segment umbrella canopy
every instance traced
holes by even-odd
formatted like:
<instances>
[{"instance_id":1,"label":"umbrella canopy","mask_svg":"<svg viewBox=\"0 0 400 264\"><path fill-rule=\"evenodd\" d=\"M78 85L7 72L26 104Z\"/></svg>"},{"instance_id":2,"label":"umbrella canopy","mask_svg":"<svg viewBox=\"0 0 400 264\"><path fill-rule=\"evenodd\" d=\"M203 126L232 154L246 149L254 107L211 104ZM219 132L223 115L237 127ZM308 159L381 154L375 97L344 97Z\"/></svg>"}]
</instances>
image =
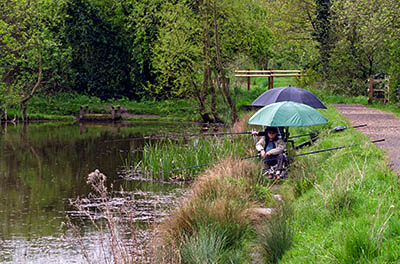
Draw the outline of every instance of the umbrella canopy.
<instances>
[{"instance_id":1,"label":"umbrella canopy","mask_svg":"<svg viewBox=\"0 0 400 264\"><path fill-rule=\"evenodd\" d=\"M307 105L301 103L287 101L283 102L275 103L265 106L259 110L250 118L248 122L249 124L258 125L278 127L297 127L327 124L328 120L323 115L313 108Z\"/></svg>"},{"instance_id":2,"label":"umbrella canopy","mask_svg":"<svg viewBox=\"0 0 400 264\"><path fill-rule=\"evenodd\" d=\"M290 86L286 87L281 87L272 89L265 92L258 97L251 105L260 107L268 105L274 103L285 101L292 101L305 104L310 106L314 108L319 108L326 109L326 107L315 95L308 91L304 89L299 88Z\"/></svg>"}]
</instances>

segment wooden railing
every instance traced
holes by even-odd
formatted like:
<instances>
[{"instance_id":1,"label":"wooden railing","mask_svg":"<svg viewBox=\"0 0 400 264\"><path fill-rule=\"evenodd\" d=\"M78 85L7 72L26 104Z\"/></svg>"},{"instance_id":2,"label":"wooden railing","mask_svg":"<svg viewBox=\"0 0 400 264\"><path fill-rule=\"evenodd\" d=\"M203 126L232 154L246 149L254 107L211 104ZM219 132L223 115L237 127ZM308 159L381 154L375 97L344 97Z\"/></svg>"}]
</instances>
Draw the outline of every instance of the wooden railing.
<instances>
[{"instance_id":1,"label":"wooden railing","mask_svg":"<svg viewBox=\"0 0 400 264\"><path fill-rule=\"evenodd\" d=\"M301 70L235 70L235 77L245 77L247 78L248 90L250 90L250 78L255 77L268 77L268 89L272 89L273 87L273 78L276 77L300 77L304 75Z\"/></svg>"},{"instance_id":2,"label":"wooden railing","mask_svg":"<svg viewBox=\"0 0 400 264\"><path fill-rule=\"evenodd\" d=\"M371 103L372 101L372 99L379 100L383 100L386 105L386 102L389 102L389 79L387 78L385 79L368 79L368 102ZM379 83L382 82L384 83L383 88L384 89L375 89L374 87L374 83ZM377 98L376 93L383 93L383 97L378 97Z\"/></svg>"},{"instance_id":3,"label":"wooden railing","mask_svg":"<svg viewBox=\"0 0 400 264\"><path fill-rule=\"evenodd\" d=\"M88 105L81 105L80 108L80 112L78 118L79 121L118 121L122 119L121 112L121 108L119 105L113 106L111 106L111 114L99 114L89 113L89 109Z\"/></svg>"}]
</instances>

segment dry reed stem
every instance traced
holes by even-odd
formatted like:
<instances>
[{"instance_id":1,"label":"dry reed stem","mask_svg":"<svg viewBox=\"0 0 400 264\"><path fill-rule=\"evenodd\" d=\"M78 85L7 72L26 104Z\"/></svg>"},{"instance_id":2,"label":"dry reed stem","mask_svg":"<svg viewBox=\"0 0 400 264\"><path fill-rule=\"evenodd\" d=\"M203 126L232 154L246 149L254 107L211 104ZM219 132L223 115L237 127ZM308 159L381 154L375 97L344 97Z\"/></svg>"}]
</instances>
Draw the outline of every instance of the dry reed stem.
<instances>
[{"instance_id":1,"label":"dry reed stem","mask_svg":"<svg viewBox=\"0 0 400 264\"><path fill-rule=\"evenodd\" d=\"M249 119L254 113L252 112L248 113L247 113L241 116L237 122L236 121L232 128L232 132L236 132L234 133L240 132L244 132L248 125L247 123Z\"/></svg>"},{"instance_id":2,"label":"dry reed stem","mask_svg":"<svg viewBox=\"0 0 400 264\"><path fill-rule=\"evenodd\" d=\"M106 180L106 176L97 170L89 174L87 183L91 186L94 192L89 194L88 198L102 204L95 209L99 210L96 218L90 208L86 207L83 199L70 200L70 204L74 207L88 219L99 233L99 244L102 256L101 259L90 257L80 235L80 228L69 221L68 224L75 235L81 247L82 253L88 263L121 263L125 264L136 263L152 263L152 258L146 250L147 244L145 247L145 252L139 247L140 243L137 237L137 232L134 226L134 206L131 199L127 199L121 208L115 209L112 203L111 193L107 189L105 185ZM98 219L105 219L105 227L98 223ZM129 228L131 234L128 238L126 235Z\"/></svg>"}]
</instances>

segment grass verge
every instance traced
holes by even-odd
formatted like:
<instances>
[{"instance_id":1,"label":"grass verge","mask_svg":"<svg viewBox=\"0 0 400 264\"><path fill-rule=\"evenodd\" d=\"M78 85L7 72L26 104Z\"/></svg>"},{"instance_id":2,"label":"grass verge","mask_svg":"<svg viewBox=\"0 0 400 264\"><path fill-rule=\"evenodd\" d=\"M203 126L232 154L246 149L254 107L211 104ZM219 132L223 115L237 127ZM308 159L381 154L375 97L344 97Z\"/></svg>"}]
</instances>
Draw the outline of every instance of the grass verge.
<instances>
[{"instance_id":1,"label":"grass verge","mask_svg":"<svg viewBox=\"0 0 400 264\"><path fill-rule=\"evenodd\" d=\"M293 196L294 218L293 225L296 230L294 245L291 250L284 255L281 263L394 263L400 259L400 236L399 229L400 223L399 202L397 198L400 192L398 177L387 167L384 151L373 144L368 143L369 139L357 131L350 129L337 134L324 135L317 141L312 150L322 149L359 143L360 145L335 151L306 156L300 158L293 164L290 179L282 190L286 190L286 197ZM331 108L330 112L331 118L340 115Z\"/></svg>"},{"instance_id":2,"label":"grass verge","mask_svg":"<svg viewBox=\"0 0 400 264\"><path fill-rule=\"evenodd\" d=\"M400 259L400 214L398 210L400 203L397 198L400 192L398 177L387 167L384 151L373 144L369 143L369 139L354 129L348 129L338 133L332 132L333 127L350 124L330 105L327 110L321 110L329 121L328 125L319 127L320 139L310 148L301 151L306 152L342 146L352 146L347 148L299 157L292 163L289 179L276 188L262 180L258 170L254 171L255 162L233 161L226 160L203 173L196 180L188 197L182 204L162 225L162 256L175 255L175 261L161 257L164 263L250 263L255 258L250 256L256 251L259 255L257 263L329 263L394 263ZM253 221L249 213L253 207L275 207L272 219L262 218ZM291 214L286 214L287 210L279 210L281 203L271 199L273 192L279 193L293 210ZM208 241L208 237L215 237L216 245ZM293 128L293 135L299 131ZM237 241L232 244L226 241Z\"/></svg>"}]
</instances>

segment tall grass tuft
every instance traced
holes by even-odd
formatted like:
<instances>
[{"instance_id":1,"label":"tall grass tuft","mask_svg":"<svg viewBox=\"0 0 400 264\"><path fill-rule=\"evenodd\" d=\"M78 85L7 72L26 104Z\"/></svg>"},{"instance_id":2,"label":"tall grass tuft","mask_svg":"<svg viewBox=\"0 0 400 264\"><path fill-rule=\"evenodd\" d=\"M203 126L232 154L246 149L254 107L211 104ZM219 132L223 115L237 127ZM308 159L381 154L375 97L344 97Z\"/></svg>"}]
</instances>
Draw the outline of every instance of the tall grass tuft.
<instances>
[{"instance_id":1,"label":"tall grass tuft","mask_svg":"<svg viewBox=\"0 0 400 264\"><path fill-rule=\"evenodd\" d=\"M316 179L316 175L311 171L308 169L312 166L313 166L317 165L311 161L299 160L297 160L291 164L290 173L290 177L291 183L293 187L294 196L297 198L301 196L313 187L315 183Z\"/></svg>"},{"instance_id":2,"label":"tall grass tuft","mask_svg":"<svg viewBox=\"0 0 400 264\"><path fill-rule=\"evenodd\" d=\"M160 259L162 263L172 263L167 261L165 256L174 252L178 255L174 259L181 259L182 263L191 263L188 248L193 248L193 245L200 246L210 245L208 240L199 241L199 237L203 235L201 230L206 227L212 227L213 231L221 235L220 239L223 243L224 252L218 250L218 256L213 259L227 259L227 251L231 252L240 251L240 246L242 242L251 232L251 225L248 208L259 207L260 205L252 199L252 194L249 187L256 181L260 173L259 167L248 161L236 160L231 158L227 158L206 171L197 178L192 187L189 193L182 203L159 227L162 244ZM206 263L226 263L224 262L214 262L209 258ZM187 242L182 244L182 240Z\"/></svg>"},{"instance_id":3,"label":"tall grass tuft","mask_svg":"<svg viewBox=\"0 0 400 264\"><path fill-rule=\"evenodd\" d=\"M216 229L211 226L207 227L200 227L196 233L192 235L186 235L180 247L180 254L182 258L182 264L208 264L218 263L222 260L222 256L224 251L225 243L225 234Z\"/></svg>"},{"instance_id":4,"label":"tall grass tuft","mask_svg":"<svg viewBox=\"0 0 400 264\"><path fill-rule=\"evenodd\" d=\"M378 254L379 250L376 244L370 238L368 234L368 228L362 227L357 229L352 232L348 233L345 239L344 248L343 255L344 253L343 262L346 263L366 263L375 258Z\"/></svg>"},{"instance_id":5,"label":"tall grass tuft","mask_svg":"<svg viewBox=\"0 0 400 264\"><path fill-rule=\"evenodd\" d=\"M274 215L270 218L265 218L264 222L259 228L257 234L257 240L258 244L261 249L261 253L265 263L277 263L282 257L286 251L290 249L293 243L294 236L294 232L293 227L291 222L292 218L292 209L286 204L281 204Z\"/></svg>"}]
</instances>

